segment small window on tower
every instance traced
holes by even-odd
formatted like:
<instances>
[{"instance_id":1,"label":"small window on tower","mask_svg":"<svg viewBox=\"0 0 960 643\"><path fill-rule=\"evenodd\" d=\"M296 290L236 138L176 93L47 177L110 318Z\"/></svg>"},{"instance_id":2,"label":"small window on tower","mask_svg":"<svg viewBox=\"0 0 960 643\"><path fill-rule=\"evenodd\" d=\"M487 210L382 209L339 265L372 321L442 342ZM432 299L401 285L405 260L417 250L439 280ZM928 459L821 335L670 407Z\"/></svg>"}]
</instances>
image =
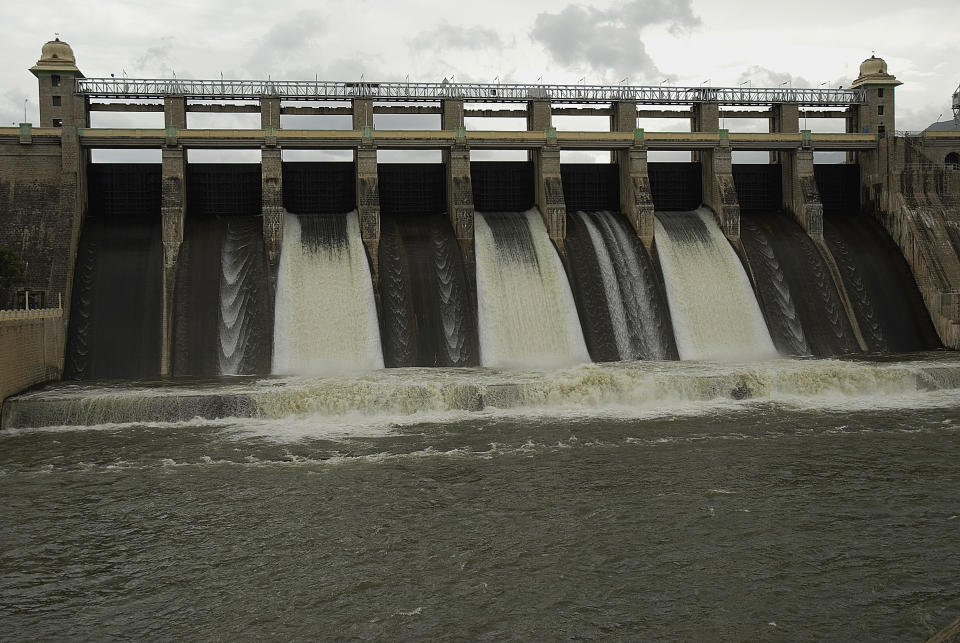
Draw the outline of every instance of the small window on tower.
<instances>
[{"instance_id":1,"label":"small window on tower","mask_svg":"<svg viewBox=\"0 0 960 643\"><path fill-rule=\"evenodd\" d=\"M878 115L884 115L884 107L883 105L879 105L878 108Z\"/></svg>"},{"instance_id":2,"label":"small window on tower","mask_svg":"<svg viewBox=\"0 0 960 643\"><path fill-rule=\"evenodd\" d=\"M61 76L56 74L52 74L54 75L51 75L51 80L52 86L57 87L61 85Z\"/></svg>"},{"instance_id":3,"label":"small window on tower","mask_svg":"<svg viewBox=\"0 0 960 643\"><path fill-rule=\"evenodd\" d=\"M883 134L885 134L885 125L882 124L878 126L878 133L882 135Z\"/></svg>"},{"instance_id":4,"label":"small window on tower","mask_svg":"<svg viewBox=\"0 0 960 643\"><path fill-rule=\"evenodd\" d=\"M62 104L62 97L60 96L53 96L52 98L52 102L53 106L61 106Z\"/></svg>"},{"instance_id":5,"label":"small window on tower","mask_svg":"<svg viewBox=\"0 0 960 643\"><path fill-rule=\"evenodd\" d=\"M878 88L878 98L883 98L884 96L884 88Z\"/></svg>"},{"instance_id":6,"label":"small window on tower","mask_svg":"<svg viewBox=\"0 0 960 643\"><path fill-rule=\"evenodd\" d=\"M52 123L54 128L55 127L62 127L62 119L53 119Z\"/></svg>"}]
</instances>

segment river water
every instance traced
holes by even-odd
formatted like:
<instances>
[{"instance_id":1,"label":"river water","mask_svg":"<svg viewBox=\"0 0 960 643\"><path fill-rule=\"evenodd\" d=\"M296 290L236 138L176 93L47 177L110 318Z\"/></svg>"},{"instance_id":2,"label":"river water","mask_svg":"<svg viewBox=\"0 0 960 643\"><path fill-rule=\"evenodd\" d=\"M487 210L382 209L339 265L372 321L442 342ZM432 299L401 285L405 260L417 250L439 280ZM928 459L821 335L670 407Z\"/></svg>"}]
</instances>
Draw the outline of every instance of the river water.
<instances>
[{"instance_id":1,"label":"river water","mask_svg":"<svg viewBox=\"0 0 960 643\"><path fill-rule=\"evenodd\" d=\"M960 357L937 353L871 360L781 360L743 365L667 362L591 365L545 373L503 373L486 369L396 369L336 378L234 378L217 382L58 385L27 394L5 408L0 443L0 616L4 639L98 639L663 640L920 640L955 618L960 601ZM208 418L155 421L163 405ZM252 417L214 419L226 400ZM211 407L183 400L218 398Z\"/></svg>"}]
</instances>

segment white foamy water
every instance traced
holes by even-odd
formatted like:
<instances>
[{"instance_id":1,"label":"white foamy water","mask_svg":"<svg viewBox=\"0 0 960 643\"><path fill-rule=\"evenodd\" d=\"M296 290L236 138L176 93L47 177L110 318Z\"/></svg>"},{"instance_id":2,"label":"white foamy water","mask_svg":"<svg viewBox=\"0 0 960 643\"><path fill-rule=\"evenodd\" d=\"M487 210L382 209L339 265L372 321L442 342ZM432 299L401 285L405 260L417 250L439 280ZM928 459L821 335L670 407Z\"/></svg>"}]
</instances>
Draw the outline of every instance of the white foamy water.
<instances>
[{"instance_id":1,"label":"white foamy water","mask_svg":"<svg viewBox=\"0 0 960 643\"><path fill-rule=\"evenodd\" d=\"M478 315L481 361L482 365L506 368L551 368L590 361L583 337L572 294L563 266L537 210L533 209L526 212L503 215L476 214L475 239ZM505 233L498 237L491 226L502 226Z\"/></svg>"},{"instance_id":2,"label":"white foamy water","mask_svg":"<svg viewBox=\"0 0 960 643\"><path fill-rule=\"evenodd\" d=\"M658 253L664 277L668 301L680 358L686 360L742 361L773 358L777 353L749 280L740 261L707 208L701 208L694 212L682 213L657 213L655 222Z\"/></svg>"},{"instance_id":3,"label":"white foamy water","mask_svg":"<svg viewBox=\"0 0 960 643\"><path fill-rule=\"evenodd\" d=\"M218 359L221 374L235 375L239 373L250 331L250 325L246 315L251 286L248 282L253 265L253 241L250 234L245 234L228 224L221 255L220 293L219 310L218 339L219 346Z\"/></svg>"},{"instance_id":4,"label":"white foamy water","mask_svg":"<svg viewBox=\"0 0 960 643\"><path fill-rule=\"evenodd\" d=\"M3 407L3 429L55 427L116 430L126 425L173 426L218 426L243 435L253 434L283 440L381 435L400 427L427 423L449 425L480 418L519 417L531 420L585 418L638 419L692 416L754 410L763 404L803 410L866 410L955 406L960 390L960 359L934 356L930 359L883 363L842 360L801 360L779 359L751 363L663 362L648 361L587 364L558 370L504 372L491 369L450 369L428 368L385 369L365 374L324 377L248 378L227 383L108 386L70 384L11 397Z\"/></svg>"},{"instance_id":5,"label":"white foamy water","mask_svg":"<svg viewBox=\"0 0 960 643\"><path fill-rule=\"evenodd\" d=\"M346 238L323 242L313 248L301 243L301 222L297 215L285 213L283 245L278 272L275 312L273 369L274 374L326 374L377 369L383 367L379 328L371 276L360 233L357 212L346 213Z\"/></svg>"}]
</instances>

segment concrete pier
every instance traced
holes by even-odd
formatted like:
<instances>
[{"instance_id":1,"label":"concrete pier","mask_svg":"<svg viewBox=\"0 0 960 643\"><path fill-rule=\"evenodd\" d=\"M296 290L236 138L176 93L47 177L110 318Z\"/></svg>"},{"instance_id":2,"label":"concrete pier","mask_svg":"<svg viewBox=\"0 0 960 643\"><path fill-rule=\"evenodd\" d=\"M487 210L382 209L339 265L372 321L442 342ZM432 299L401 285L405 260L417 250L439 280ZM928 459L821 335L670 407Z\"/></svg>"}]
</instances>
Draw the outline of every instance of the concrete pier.
<instances>
[{"instance_id":1,"label":"concrete pier","mask_svg":"<svg viewBox=\"0 0 960 643\"><path fill-rule=\"evenodd\" d=\"M720 145L711 150L699 153L702 170L703 201L714 213L725 236L732 242L739 242L740 234L740 208L732 172L732 157L726 130L720 130Z\"/></svg>"},{"instance_id":2,"label":"concrete pier","mask_svg":"<svg viewBox=\"0 0 960 643\"><path fill-rule=\"evenodd\" d=\"M464 105L462 100L443 100L441 104L441 130L454 132L456 143L449 148L443 150L443 157L447 194L447 212L469 274L472 278L475 263L474 250L474 218L475 214L470 164L470 150L466 140L466 132L464 122Z\"/></svg>"},{"instance_id":3,"label":"concrete pier","mask_svg":"<svg viewBox=\"0 0 960 643\"><path fill-rule=\"evenodd\" d=\"M612 158L618 168L620 191L620 210L629 220L637 235L648 249L652 246L654 235L654 207L650 185L647 162L647 150L643 136L643 130L637 128L637 104L632 101L618 101L612 104L611 124L610 128L611 132L634 133L634 144L628 148L612 152Z\"/></svg>"},{"instance_id":4,"label":"concrete pier","mask_svg":"<svg viewBox=\"0 0 960 643\"><path fill-rule=\"evenodd\" d=\"M261 127L264 131L264 143L261 150L262 194L262 217L263 237L269 263L273 270L277 267L281 251L283 234L283 218L282 151L277 144L277 133L280 128L280 119L281 107L279 98L262 98L261 103Z\"/></svg>"}]
</instances>

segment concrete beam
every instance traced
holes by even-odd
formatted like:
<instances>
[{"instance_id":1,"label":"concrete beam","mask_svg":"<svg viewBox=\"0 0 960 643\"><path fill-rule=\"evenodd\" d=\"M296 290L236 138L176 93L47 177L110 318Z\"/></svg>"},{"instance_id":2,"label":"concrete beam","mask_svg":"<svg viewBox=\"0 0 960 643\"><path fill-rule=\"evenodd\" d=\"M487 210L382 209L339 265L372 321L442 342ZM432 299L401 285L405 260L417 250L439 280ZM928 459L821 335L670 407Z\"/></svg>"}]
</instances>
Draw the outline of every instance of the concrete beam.
<instances>
[{"instance_id":1,"label":"concrete beam","mask_svg":"<svg viewBox=\"0 0 960 643\"><path fill-rule=\"evenodd\" d=\"M464 109L464 116L469 117L504 118L508 117L519 118L526 118L528 114L526 110L496 109Z\"/></svg>"},{"instance_id":2,"label":"concrete beam","mask_svg":"<svg viewBox=\"0 0 960 643\"><path fill-rule=\"evenodd\" d=\"M88 106L90 111L116 112L164 112L164 106L160 104L115 103L92 103Z\"/></svg>"},{"instance_id":3,"label":"concrete beam","mask_svg":"<svg viewBox=\"0 0 960 643\"><path fill-rule=\"evenodd\" d=\"M162 151L162 196L161 205L162 227L163 262L161 326L161 353L160 376L169 376L172 372L173 317L177 262L183 238L186 203L185 176L186 155L182 147L165 147Z\"/></svg>"},{"instance_id":4,"label":"concrete beam","mask_svg":"<svg viewBox=\"0 0 960 643\"><path fill-rule=\"evenodd\" d=\"M281 107L281 114L316 115L352 115L353 111L352 107L300 107L291 106L287 107Z\"/></svg>"}]
</instances>

